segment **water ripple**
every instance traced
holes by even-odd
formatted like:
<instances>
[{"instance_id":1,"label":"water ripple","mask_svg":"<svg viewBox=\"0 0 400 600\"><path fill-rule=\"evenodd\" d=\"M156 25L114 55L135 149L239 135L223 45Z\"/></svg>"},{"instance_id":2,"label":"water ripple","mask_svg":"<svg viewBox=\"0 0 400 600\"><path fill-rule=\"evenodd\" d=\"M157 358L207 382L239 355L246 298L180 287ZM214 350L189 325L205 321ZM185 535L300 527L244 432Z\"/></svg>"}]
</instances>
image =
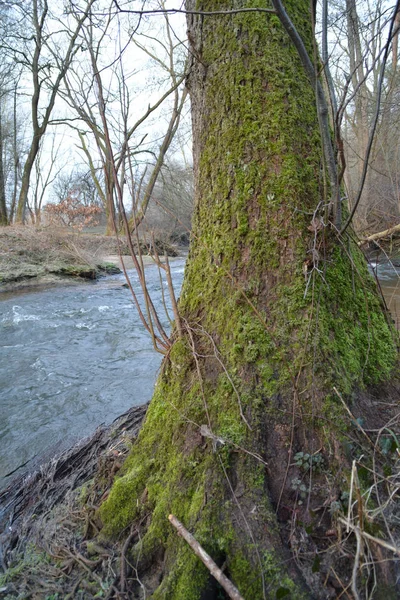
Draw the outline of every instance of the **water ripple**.
<instances>
[{"instance_id":1,"label":"water ripple","mask_svg":"<svg viewBox=\"0 0 400 600\"><path fill-rule=\"evenodd\" d=\"M85 436L103 422L108 423L131 406L146 402L151 396L157 371L160 364L160 355L154 352L150 338L143 329L132 303L130 291L122 286L123 276L112 276L93 284L17 294L0 301L0 344L2 351L0 366L0 402L2 417L0 421L0 444L8 451L0 453L0 478L27 460L66 438ZM148 285L158 307L163 306L158 270L154 267L147 267L146 274ZM171 265L178 295L183 276L184 261L178 261Z\"/></svg>"}]
</instances>

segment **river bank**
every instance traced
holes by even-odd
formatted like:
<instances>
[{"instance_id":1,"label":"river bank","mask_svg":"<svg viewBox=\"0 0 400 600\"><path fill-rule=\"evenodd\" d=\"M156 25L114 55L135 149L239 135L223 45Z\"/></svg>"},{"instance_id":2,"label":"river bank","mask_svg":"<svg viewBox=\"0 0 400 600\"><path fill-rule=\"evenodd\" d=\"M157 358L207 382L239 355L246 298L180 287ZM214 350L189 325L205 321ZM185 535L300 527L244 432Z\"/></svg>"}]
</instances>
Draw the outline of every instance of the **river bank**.
<instances>
[{"instance_id":1,"label":"river bank","mask_svg":"<svg viewBox=\"0 0 400 600\"><path fill-rule=\"evenodd\" d=\"M100 527L96 513L96 509L109 492L113 481L139 432L147 408L146 405L130 409L113 422L111 426L97 429L95 433L65 452L38 466L30 475L17 477L0 495L0 599L45 598L53 600L83 598L104 598L117 587L129 567L127 560L127 547L116 542L103 545L100 540L95 539Z\"/></svg>"},{"instance_id":2,"label":"river bank","mask_svg":"<svg viewBox=\"0 0 400 600\"><path fill-rule=\"evenodd\" d=\"M13 227L0 227L0 292L40 286L50 286L78 279L95 279L100 276L119 272L119 252L126 256L127 268L131 268L131 260L128 247L123 236L118 243L115 237L89 233L79 233L48 227L11 226ZM169 256L177 256L177 250L168 244L166 250ZM143 242L140 249L143 254L148 254L148 247ZM153 259L149 256L143 256L145 264L150 264ZM160 253L164 253L164 246L160 243L157 249Z\"/></svg>"}]
</instances>

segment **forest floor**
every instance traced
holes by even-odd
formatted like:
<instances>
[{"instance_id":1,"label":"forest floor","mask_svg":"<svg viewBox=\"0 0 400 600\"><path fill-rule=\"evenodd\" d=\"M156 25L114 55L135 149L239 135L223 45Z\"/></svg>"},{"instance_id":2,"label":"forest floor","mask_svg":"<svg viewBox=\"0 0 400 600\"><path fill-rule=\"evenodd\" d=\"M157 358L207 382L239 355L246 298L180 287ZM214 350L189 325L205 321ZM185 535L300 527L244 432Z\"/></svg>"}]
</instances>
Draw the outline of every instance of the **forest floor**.
<instances>
[{"instance_id":1,"label":"forest floor","mask_svg":"<svg viewBox=\"0 0 400 600\"><path fill-rule=\"evenodd\" d=\"M98 429L92 436L81 441L70 449L42 464L38 462L34 470L17 477L0 493L0 600L93 600L100 598L107 600L142 600L151 597L152 591L157 588L165 568L162 547L151 563L142 565L143 572L139 572L137 550L147 525L149 514L122 532L120 538L112 540L103 535L98 509L107 497L122 465L137 437L147 409L146 405L130 409L110 426ZM373 487L379 486L380 503L363 509L366 525L368 513L374 513L374 530L366 529L369 543L376 549L383 565L371 563L378 581L383 584L397 563L393 558L393 548L397 553L398 526L399 460L397 455L398 415L391 421L390 436L378 425L383 415L377 415L376 404L378 398L385 397L383 410L385 421L399 397L399 381L397 377L382 389L358 392L358 412L351 416L351 434L354 445L359 446L363 456L373 457L375 468L390 468L391 490L384 490L388 480L376 481ZM324 554L330 557L332 573L327 572L325 593L321 595L301 595L301 598L355 598L350 590L355 551L354 539L347 533L345 516L332 520L333 529L320 538ZM294 550L299 565L310 561L307 546ZM395 589L385 595L363 594L357 598L397 598ZM307 535L303 525L291 522L292 533ZM379 433L375 444L370 432ZM365 420L365 429L355 425ZM209 598L228 598L223 594ZM314 531L312 540L319 538ZM253 597L245 600L259 600Z\"/></svg>"},{"instance_id":2,"label":"forest floor","mask_svg":"<svg viewBox=\"0 0 400 600\"><path fill-rule=\"evenodd\" d=\"M41 284L48 285L56 284L63 280L79 277L89 279L94 279L100 275L119 271L118 242L114 236L106 236L98 233L76 232L48 227L11 226L13 227L0 227L0 291L10 291L18 288ZM123 255L129 254L125 238L120 236L120 250ZM169 245L166 250L170 256L176 255L176 249ZM148 249L144 243L141 248L142 254L148 254ZM163 254L165 249L160 247L158 251Z\"/></svg>"}]
</instances>

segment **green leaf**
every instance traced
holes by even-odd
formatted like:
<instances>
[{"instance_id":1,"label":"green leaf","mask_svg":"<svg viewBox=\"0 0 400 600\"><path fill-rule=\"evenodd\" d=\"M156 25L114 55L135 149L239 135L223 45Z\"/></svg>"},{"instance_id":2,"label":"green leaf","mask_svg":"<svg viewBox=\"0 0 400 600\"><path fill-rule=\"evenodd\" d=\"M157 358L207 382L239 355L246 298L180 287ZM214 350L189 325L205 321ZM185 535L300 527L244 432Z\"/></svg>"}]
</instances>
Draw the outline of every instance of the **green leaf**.
<instances>
[{"instance_id":1,"label":"green leaf","mask_svg":"<svg viewBox=\"0 0 400 600\"><path fill-rule=\"evenodd\" d=\"M312 568L312 572L315 573L319 572L320 570L320 566L321 560L319 555L317 554L316 553L313 563Z\"/></svg>"}]
</instances>

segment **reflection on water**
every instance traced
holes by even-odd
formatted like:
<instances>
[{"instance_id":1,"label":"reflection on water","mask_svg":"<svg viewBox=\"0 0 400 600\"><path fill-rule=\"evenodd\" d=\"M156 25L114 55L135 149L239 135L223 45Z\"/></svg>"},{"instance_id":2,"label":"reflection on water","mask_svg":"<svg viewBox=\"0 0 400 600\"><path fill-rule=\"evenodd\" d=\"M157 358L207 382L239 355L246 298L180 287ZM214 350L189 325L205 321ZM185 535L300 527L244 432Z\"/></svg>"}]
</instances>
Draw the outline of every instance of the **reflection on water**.
<instances>
[{"instance_id":1,"label":"reflection on water","mask_svg":"<svg viewBox=\"0 0 400 600\"><path fill-rule=\"evenodd\" d=\"M49 446L66 447L75 439L88 435L101 423L108 423L132 406L146 402L151 396L161 356L154 351L151 340L143 328L131 301L130 291L123 287L124 277L116 275L96 282L26 293L0 294L0 408L0 487L2 477L37 455L41 455ZM161 286L158 271L153 265L146 269L147 284L156 304L161 305ZM177 260L171 264L176 290L180 289L184 268L184 260ZM135 291L138 287L136 274L132 273L132 281Z\"/></svg>"}]
</instances>

